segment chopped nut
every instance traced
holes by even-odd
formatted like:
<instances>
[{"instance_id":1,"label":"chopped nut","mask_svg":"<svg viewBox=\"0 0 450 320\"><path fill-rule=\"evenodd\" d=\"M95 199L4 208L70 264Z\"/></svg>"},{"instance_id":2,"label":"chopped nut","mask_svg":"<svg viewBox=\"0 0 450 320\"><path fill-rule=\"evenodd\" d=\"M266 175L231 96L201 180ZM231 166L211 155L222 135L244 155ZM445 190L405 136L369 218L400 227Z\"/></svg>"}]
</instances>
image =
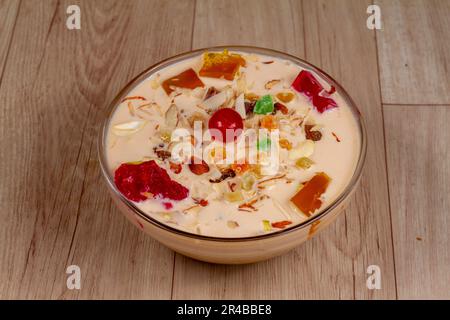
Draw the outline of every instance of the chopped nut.
<instances>
[{"instance_id":1,"label":"chopped nut","mask_svg":"<svg viewBox=\"0 0 450 320\"><path fill-rule=\"evenodd\" d=\"M292 144L289 140L282 138L284 139L280 139L279 142L280 147L287 150L291 150L292 148Z\"/></svg>"},{"instance_id":2,"label":"chopped nut","mask_svg":"<svg viewBox=\"0 0 450 320\"><path fill-rule=\"evenodd\" d=\"M211 97L219 93L219 91L214 87L209 87L205 95L204 100L206 100Z\"/></svg>"},{"instance_id":3,"label":"chopped nut","mask_svg":"<svg viewBox=\"0 0 450 320\"><path fill-rule=\"evenodd\" d=\"M228 221L227 222L227 226L232 229L234 229L238 227L239 227L239 225L236 221L230 220Z\"/></svg>"},{"instance_id":4,"label":"chopped nut","mask_svg":"<svg viewBox=\"0 0 450 320\"><path fill-rule=\"evenodd\" d=\"M281 80L277 79L272 80L268 81L265 85L265 89L268 90L272 89L274 86L281 82Z\"/></svg>"},{"instance_id":5,"label":"chopped nut","mask_svg":"<svg viewBox=\"0 0 450 320\"><path fill-rule=\"evenodd\" d=\"M312 160L307 157L302 157L296 161L296 167L303 169L308 169L315 163Z\"/></svg>"}]
</instances>

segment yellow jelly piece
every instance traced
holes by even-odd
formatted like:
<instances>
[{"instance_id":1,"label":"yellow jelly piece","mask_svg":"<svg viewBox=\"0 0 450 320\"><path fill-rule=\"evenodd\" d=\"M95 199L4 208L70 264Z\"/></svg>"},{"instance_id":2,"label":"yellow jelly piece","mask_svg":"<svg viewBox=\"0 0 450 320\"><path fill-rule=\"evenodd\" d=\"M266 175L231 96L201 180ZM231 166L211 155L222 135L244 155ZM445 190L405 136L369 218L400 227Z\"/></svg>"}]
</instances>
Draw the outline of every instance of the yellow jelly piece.
<instances>
[{"instance_id":1,"label":"yellow jelly piece","mask_svg":"<svg viewBox=\"0 0 450 320\"><path fill-rule=\"evenodd\" d=\"M223 78L227 80L233 80L240 67L241 66L245 66L245 60L238 54L231 54L225 49L222 53L218 53L206 52L203 58L203 65L200 71L199 70L199 75L204 77L219 78Z\"/></svg>"}]
</instances>

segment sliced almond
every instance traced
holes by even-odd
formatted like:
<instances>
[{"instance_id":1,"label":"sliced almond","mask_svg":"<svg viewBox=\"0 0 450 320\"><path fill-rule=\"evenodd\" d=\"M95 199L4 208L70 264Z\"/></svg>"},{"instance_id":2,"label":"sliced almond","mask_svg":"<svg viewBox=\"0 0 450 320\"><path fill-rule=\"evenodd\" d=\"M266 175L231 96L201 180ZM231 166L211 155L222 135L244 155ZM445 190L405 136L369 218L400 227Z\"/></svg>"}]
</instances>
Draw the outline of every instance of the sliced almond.
<instances>
[{"instance_id":1,"label":"sliced almond","mask_svg":"<svg viewBox=\"0 0 450 320\"><path fill-rule=\"evenodd\" d=\"M175 128L178 124L179 120L179 114L177 106L174 104L172 104L168 109L165 114L165 123L167 127L171 129Z\"/></svg>"},{"instance_id":2,"label":"sliced almond","mask_svg":"<svg viewBox=\"0 0 450 320\"><path fill-rule=\"evenodd\" d=\"M231 88L225 88L225 89L202 102L202 106L207 110L212 111L214 111L224 104L232 97L233 93Z\"/></svg>"},{"instance_id":3,"label":"sliced almond","mask_svg":"<svg viewBox=\"0 0 450 320\"><path fill-rule=\"evenodd\" d=\"M236 84L236 88L237 94L245 93L247 89L247 85L245 73L242 73L240 77L238 79Z\"/></svg>"},{"instance_id":4,"label":"sliced almond","mask_svg":"<svg viewBox=\"0 0 450 320\"><path fill-rule=\"evenodd\" d=\"M236 98L235 105L235 110L240 114L241 118L245 119L246 117L245 103L244 94L242 93Z\"/></svg>"},{"instance_id":5,"label":"sliced almond","mask_svg":"<svg viewBox=\"0 0 450 320\"><path fill-rule=\"evenodd\" d=\"M134 120L136 121L132 121L118 124L113 126L113 133L118 136L127 136L135 133L142 129L145 125L147 121L141 120Z\"/></svg>"}]
</instances>

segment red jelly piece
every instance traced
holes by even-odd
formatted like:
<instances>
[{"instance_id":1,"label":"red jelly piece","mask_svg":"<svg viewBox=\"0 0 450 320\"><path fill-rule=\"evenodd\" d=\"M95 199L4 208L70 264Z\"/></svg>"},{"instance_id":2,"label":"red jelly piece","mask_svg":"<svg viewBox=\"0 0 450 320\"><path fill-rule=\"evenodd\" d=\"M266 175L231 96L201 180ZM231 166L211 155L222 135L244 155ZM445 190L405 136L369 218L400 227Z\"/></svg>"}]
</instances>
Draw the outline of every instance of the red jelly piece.
<instances>
[{"instance_id":1,"label":"red jelly piece","mask_svg":"<svg viewBox=\"0 0 450 320\"><path fill-rule=\"evenodd\" d=\"M164 169L158 166L154 160L147 161L137 164L126 163L121 165L115 172L115 183L121 193L127 198L135 202L143 201L149 198L149 194L156 198L161 198L175 200L180 200L184 199L188 196L189 192L187 188L175 181L173 181Z\"/></svg>"},{"instance_id":2,"label":"red jelly piece","mask_svg":"<svg viewBox=\"0 0 450 320\"><path fill-rule=\"evenodd\" d=\"M304 94L310 98L311 98L317 95L322 91L325 89L322 86L318 81L310 72L303 70L298 74L298 75L292 84L292 87L297 91Z\"/></svg>"},{"instance_id":3,"label":"red jelly piece","mask_svg":"<svg viewBox=\"0 0 450 320\"><path fill-rule=\"evenodd\" d=\"M337 106L336 102L333 99L317 95L313 97L312 102L315 107L318 111L318 112L322 113L327 110L334 108L338 107Z\"/></svg>"},{"instance_id":4,"label":"red jelly piece","mask_svg":"<svg viewBox=\"0 0 450 320\"><path fill-rule=\"evenodd\" d=\"M327 110L338 107L336 103L333 99L318 95L323 91L328 95L334 94L335 90L334 86L327 92L313 75L309 71L302 70L291 85L297 91L304 94L312 100L312 103L318 112L322 113Z\"/></svg>"},{"instance_id":5,"label":"red jelly piece","mask_svg":"<svg viewBox=\"0 0 450 320\"><path fill-rule=\"evenodd\" d=\"M229 142L233 141L242 133L243 127L243 121L239 113L233 109L229 108L223 108L216 111L211 117L209 121L208 126L210 130L211 135L213 139L218 140L224 142ZM227 138L227 130L229 135L233 136L233 140Z\"/></svg>"}]
</instances>

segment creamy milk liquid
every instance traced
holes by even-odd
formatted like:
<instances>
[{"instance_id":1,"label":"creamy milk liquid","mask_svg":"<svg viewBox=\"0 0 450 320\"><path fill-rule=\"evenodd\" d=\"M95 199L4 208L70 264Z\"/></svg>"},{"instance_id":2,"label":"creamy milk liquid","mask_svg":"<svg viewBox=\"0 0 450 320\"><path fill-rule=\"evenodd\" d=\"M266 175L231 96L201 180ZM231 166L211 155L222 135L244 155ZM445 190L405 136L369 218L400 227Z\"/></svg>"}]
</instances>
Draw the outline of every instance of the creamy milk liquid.
<instances>
[{"instance_id":1,"label":"creamy milk liquid","mask_svg":"<svg viewBox=\"0 0 450 320\"><path fill-rule=\"evenodd\" d=\"M267 184L260 194L268 196L255 203L256 211L246 211L238 210L240 204L250 200L253 195L246 195L244 200L236 202L229 202L224 199L223 193L228 191L230 183L239 184L239 176L216 184L209 182L209 178L217 178L218 172L214 170L199 176L192 173L187 165L183 165L182 171L177 175L169 169L168 161L163 162L156 157L153 148L162 143L159 130L164 124L164 114L173 102L186 119L195 112L203 113L208 121L210 115L197 106L203 101L206 90L210 87L214 87L220 91L230 85L235 89L238 85L237 80L231 81L216 78L200 77L205 86L194 90L182 89L180 95L174 94L168 96L161 86L161 82L190 68L198 72L202 65L202 55L176 63L150 76L134 88L127 96L143 96L146 101L134 100L124 101L118 105L111 118L107 136L106 153L110 172L113 177L117 168L124 163L155 159L160 167L164 168L173 179L189 189L189 197L180 201L167 200L174 206L168 210L163 206L161 200L150 199L134 204L147 215L172 227L196 234L218 237L246 237L264 234L281 230L276 228L267 229L262 222L291 221L290 227L310 218L294 208L290 200L299 189L299 184L311 179L318 172L324 172L332 179L325 193L321 195L322 205L313 216L320 212L333 202L343 191L350 182L358 161L361 141L357 122L350 108L337 92L331 95L339 107L318 113L307 97L291 88L291 84L302 68L292 62L273 57L243 53L239 53L246 59L246 66L240 68L240 74L245 74L246 84L246 91L261 96L268 94L275 95L280 92L290 92L295 94L293 101L284 104L304 122L313 123L322 134L321 140L314 143L314 153L308 157L315 163L308 170L295 167L295 161L288 157L289 150L280 149L280 172L286 176ZM287 138L294 147L306 139L303 127L297 124L290 127L288 121L280 123L280 138ZM118 124L127 123L132 121L144 121L143 127L135 133L120 137L114 133L113 127ZM208 200L208 206L196 206L192 198ZM274 79L282 80L268 90L264 85ZM331 87L314 74L326 90ZM139 109L139 105L154 103L151 107ZM260 180L268 180L272 176L264 176ZM187 125L185 120L179 126Z\"/></svg>"}]
</instances>

